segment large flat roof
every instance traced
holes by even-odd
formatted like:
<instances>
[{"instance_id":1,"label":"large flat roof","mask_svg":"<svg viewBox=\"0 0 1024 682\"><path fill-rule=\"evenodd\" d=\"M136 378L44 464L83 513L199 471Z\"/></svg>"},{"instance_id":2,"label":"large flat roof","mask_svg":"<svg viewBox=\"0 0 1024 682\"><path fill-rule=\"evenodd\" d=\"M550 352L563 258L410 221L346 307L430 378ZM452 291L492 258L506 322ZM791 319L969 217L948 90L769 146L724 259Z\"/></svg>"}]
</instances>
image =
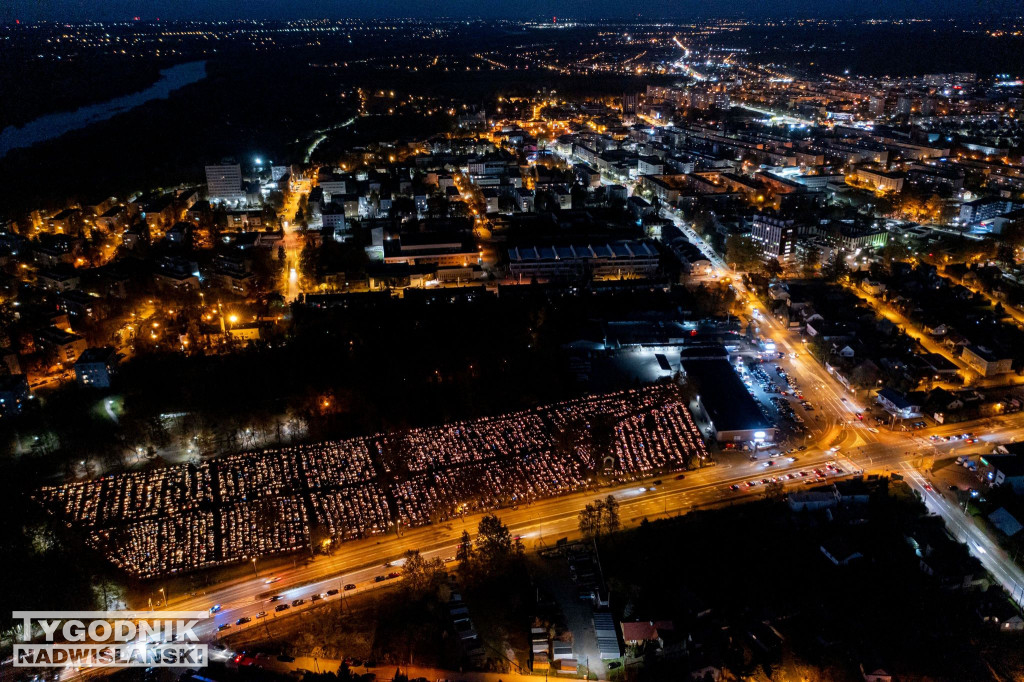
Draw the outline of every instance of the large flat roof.
<instances>
[{"instance_id":1,"label":"large flat roof","mask_svg":"<svg viewBox=\"0 0 1024 682\"><path fill-rule=\"evenodd\" d=\"M713 423L717 431L758 430L767 430L775 427L764 417L759 407L747 388L726 359L712 359L692 360L682 359L682 367L687 378L695 381L701 402Z\"/></svg>"}]
</instances>

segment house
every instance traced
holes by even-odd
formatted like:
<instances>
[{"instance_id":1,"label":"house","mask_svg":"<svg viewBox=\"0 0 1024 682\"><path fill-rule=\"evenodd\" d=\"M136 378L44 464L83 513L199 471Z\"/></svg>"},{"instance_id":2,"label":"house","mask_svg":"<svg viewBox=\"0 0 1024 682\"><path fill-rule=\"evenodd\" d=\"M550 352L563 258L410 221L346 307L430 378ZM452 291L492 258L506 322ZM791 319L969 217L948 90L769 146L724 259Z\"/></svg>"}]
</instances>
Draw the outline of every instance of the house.
<instances>
[{"instance_id":1,"label":"house","mask_svg":"<svg viewBox=\"0 0 1024 682\"><path fill-rule=\"evenodd\" d=\"M921 417L921 409L925 395L915 391L904 394L890 387L886 387L879 391L875 399L890 415L902 419Z\"/></svg>"},{"instance_id":2,"label":"house","mask_svg":"<svg viewBox=\"0 0 1024 682\"><path fill-rule=\"evenodd\" d=\"M921 519L905 538L918 558L920 570L935 580L941 588L952 590L959 590L979 587L983 590L988 588L989 582L988 574L977 559L970 555L965 547L952 539L941 517L926 517Z\"/></svg>"},{"instance_id":3,"label":"house","mask_svg":"<svg viewBox=\"0 0 1024 682\"><path fill-rule=\"evenodd\" d=\"M674 623L668 619L661 621L644 621L620 622L623 640L628 645L637 645L649 642L656 642L663 647L665 633L674 631Z\"/></svg>"},{"instance_id":4,"label":"house","mask_svg":"<svg viewBox=\"0 0 1024 682\"><path fill-rule=\"evenodd\" d=\"M929 392L923 409L939 424L959 422L969 418L976 412L975 401L970 401L966 391L954 393L940 387Z\"/></svg>"},{"instance_id":5,"label":"house","mask_svg":"<svg viewBox=\"0 0 1024 682\"><path fill-rule=\"evenodd\" d=\"M892 682L893 676L882 667L875 663L862 663L859 665L862 677L865 682Z\"/></svg>"},{"instance_id":6,"label":"house","mask_svg":"<svg viewBox=\"0 0 1024 682\"><path fill-rule=\"evenodd\" d=\"M886 288L884 283L868 279L864 279L860 285L862 290L873 296L879 296L885 292Z\"/></svg>"},{"instance_id":7,"label":"house","mask_svg":"<svg viewBox=\"0 0 1024 682\"><path fill-rule=\"evenodd\" d=\"M869 501L871 492L871 486L861 478L859 478L836 482L832 487L836 492L841 503L845 505L856 504L865 504Z\"/></svg>"},{"instance_id":8,"label":"house","mask_svg":"<svg viewBox=\"0 0 1024 682\"><path fill-rule=\"evenodd\" d=\"M80 355L74 366L77 383L83 387L108 388L110 384L110 378L115 372L120 357L114 348L109 346L88 348Z\"/></svg>"},{"instance_id":9,"label":"house","mask_svg":"<svg viewBox=\"0 0 1024 682\"><path fill-rule=\"evenodd\" d=\"M995 627L1004 632L1017 632L1024 631L1024 620L1018 607L1009 599L1007 594L1001 590L994 590L995 595L987 598L978 606L977 613L982 622Z\"/></svg>"},{"instance_id":10,"label":"house","mask_svg":"<svg viewBox=\"0 0 1024 682\"><path fill-rule=\"evenodd\" d=\"M1012 537L1024 530L1024 526L1004 507L1000 508L988 515L989 521L1008 537Z\"/></svg>"}]
</instances>

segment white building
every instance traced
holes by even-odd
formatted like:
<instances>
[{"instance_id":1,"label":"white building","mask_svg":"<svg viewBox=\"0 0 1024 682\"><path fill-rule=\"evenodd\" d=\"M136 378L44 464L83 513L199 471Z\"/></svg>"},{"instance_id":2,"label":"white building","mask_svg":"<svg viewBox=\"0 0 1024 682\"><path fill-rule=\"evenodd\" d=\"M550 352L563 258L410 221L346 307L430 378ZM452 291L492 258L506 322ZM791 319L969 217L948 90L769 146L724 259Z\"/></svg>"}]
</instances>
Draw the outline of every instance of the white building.
<instances>
[{"instance_id":1,"label":"white building","mask_svg":"<svg viewBox=\"0 0 1024 682\"><path fill-rule=\"evenodd\" d=\"M243 186L240 164L207 165L205 169L207 182L208 194L211 201L234 202L245 201L246 195Z\"/></svg>"}]
</instances>

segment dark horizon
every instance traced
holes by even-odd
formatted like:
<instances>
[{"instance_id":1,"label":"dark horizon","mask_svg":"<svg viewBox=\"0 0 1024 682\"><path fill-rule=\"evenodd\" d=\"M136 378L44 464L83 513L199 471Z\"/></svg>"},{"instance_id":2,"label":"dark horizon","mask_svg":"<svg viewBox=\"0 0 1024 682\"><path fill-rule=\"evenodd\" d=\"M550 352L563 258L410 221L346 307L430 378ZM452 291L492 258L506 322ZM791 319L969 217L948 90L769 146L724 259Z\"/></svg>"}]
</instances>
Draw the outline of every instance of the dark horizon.
<instances>
[{"instance_id":1,"label":"dark horizon","mask_svg":"<svg viewBox=\"0 0 1024 682\"><path fill-rule=\"evenodd\" d=\"M243 3L237 0L186 1L102 0L11 0L0 12L0 22L65 21L118 21L130 19L175 21L345 19L542 20L556 17L572 20L684 20L718 18L775 19L835 19L898 18L933 19L1020 16L1020 4L1011 0L977 0L971 3L952 2L948 0L901 0L885 3L884 7L851 2L837 2L827 6L808 0L784 0L768 3L752 0L711 0L702 3L653 0L620 2L613 0L571 0L564 2L549 0L525 0L511 9L505 3L484 5L468 0L455 0L428 6L408 0L382 0L371 5L351 0L308 0L283 6L271 0L258 0Z\"/></svg>"}]
</instances>

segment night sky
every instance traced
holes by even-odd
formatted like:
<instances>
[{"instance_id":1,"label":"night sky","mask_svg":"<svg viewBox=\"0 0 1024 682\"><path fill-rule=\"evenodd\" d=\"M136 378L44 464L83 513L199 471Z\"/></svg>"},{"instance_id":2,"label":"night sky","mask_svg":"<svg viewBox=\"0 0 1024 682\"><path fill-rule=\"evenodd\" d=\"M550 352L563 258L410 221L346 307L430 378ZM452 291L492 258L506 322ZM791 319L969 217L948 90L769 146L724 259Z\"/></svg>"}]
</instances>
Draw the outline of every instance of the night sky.
<instances>
[{"instance_id":1,"label":"night sky","mask_svg":"<svg viewBox=\"0 0 1024 682\"><path fill-rule=\"evenodd\" d=\"M455 17L537 19L555 16L591 19L606 18L637 18L646 19L744 15L751 18L799 16L808 17L895 17L990 16L994 14L1017 14L1020 10L1019 0L882 0L876 3L856 0L629 0L341 0L3 0L0 20L117 20L139 16L144 19L320 18Z\"/></svg>"}]
</instances>

